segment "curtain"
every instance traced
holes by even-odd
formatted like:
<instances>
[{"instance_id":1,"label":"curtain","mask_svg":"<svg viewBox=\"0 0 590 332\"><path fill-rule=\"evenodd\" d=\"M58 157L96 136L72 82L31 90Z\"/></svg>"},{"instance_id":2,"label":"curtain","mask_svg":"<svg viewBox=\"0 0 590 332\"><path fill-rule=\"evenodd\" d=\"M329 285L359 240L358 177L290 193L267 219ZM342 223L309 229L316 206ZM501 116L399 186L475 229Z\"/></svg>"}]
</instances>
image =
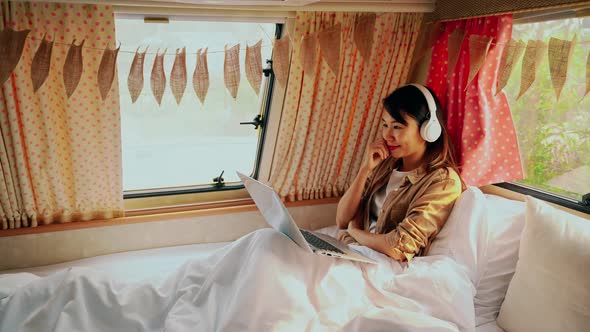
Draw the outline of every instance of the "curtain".
<instances>
[{"instance_id":1,"label":"curtain","mask_svg":"<svg viewBox=\"0 0 590 332\"><path fill-rule=\"evenodd\" d=\"M341 195L353 180L360 167L367 145L380 134L379 126L383 109L381 100L392 91L406 81L417 36L423 15L414 13L367 14L316 12L297 12L292 40L294 44L286 96L271 175L271 184L283 199L291 200L315 199ZM355 29L365 34L359 38L354 38ZM367 40L373 38L370 49L366 52ZM332 42L340 36L340 43Z\"/></svg>"},{"instance_id":2,"label":"curtain","mask_svg":"<svg viewBox=\"0 0 590 332\"><path fill-rule=\"evenodd\" d=\"M31 30L26 39L20 61L0 89L0 212L3 229L35 226L43 224L118 217L123 215L120 127L118 84L115 79L104 101L101 97L97 81L100 76L99 67L105 48L115 48L115 30L112 6L45 3L1 2L0 29ZM43 55L51 54L47 78L43 81L38 76L39 72L31 72L33 60L45 35L46 40L54 42L50 53L45 46ZM80 54L69 50L74 38L76 47L82 45ZM70 88L75 88L69 98L66 93L65 84ZM66 64L66 58L73 61Z\"/></svg>"},{"instance_id":3,"label":"curtain","mask_svg":"<svg viewBox=\"0 0 590 332\"><path fill-rule=\"evenodd\" d=\"M434 44L431 63L428 73L427 85L432 88L440 99L450 133L461 169L461 175L468 185L481 186L493 183L522 179L523 175L515 128L505 94L501 92L494 96L499 64L504 47L511 40L512 24L512 15L503 15L446 22L440 25L444 30ZM469 83L470 61L470 40L475 40L471 44L475 46L483 38L470 36L480 36L492 38L492 42L479 73ZM454 68L449 75L447 71L449 60L449 36L463 35L464 31L464 36L460 42L458 57Z\"/></svg>"}]
</instances>

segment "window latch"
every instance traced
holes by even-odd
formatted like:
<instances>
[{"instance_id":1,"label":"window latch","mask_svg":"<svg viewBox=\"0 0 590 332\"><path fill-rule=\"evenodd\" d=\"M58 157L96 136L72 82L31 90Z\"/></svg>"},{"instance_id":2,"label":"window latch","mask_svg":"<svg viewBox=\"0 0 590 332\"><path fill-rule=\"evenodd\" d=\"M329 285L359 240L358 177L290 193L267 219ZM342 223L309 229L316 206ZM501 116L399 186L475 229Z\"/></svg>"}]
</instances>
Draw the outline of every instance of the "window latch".
<instances>
[{"instance_id":1,"label":"window latch","mask_svg":"<svg viewBox=\"0 0 590 332\"><path fill-rule=\"evenodd\" d=\"M214 181L215 186L223 186L224 184L224 178L222 177L224 173L224 170L222 170L221 174L217 177L213 178L213 183Z\"/></svg>"},{"instance_id":2,"label":"window latch","mask_svg":"<svg viewBox=\"0 0 590 332\"><path fill-rule=\"evenodd\" d=\"M262 123L262 116L259 114L254 117L253 121L249 122L240 122L240 125L246 125L250 124L254 125L254 128L255 130L259 128L257 127L260 127Z\"/></svg>"},{"instance_id":3,"label":"window latch","mask_svg":"<svg viewBox=\"0 0 590 332\"><path fill-rule=\"evenodd\" d=\"M581 202L580 203L585 206L590 206L590 193L588 193L584 195L583 194Z\"/></svg>"}]
</instances>

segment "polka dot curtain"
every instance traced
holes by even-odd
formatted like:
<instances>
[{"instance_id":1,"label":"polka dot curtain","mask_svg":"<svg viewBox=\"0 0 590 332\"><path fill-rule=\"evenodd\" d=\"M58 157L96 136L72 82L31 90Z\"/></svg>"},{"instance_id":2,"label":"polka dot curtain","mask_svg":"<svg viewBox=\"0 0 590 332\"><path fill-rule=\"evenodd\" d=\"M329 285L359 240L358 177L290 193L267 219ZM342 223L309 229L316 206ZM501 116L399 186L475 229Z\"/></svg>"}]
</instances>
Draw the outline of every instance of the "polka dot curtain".
<instances>
[{"instance_id":1,"label":"polka dot curtain","mask_svg":"<svg viewBox=\"0 0 590 332\"><path fill-rule=\"evenodd\" d=\"M14 30L30 29L20 61L8 79L0 88L0 140L0 200L2 228L34 227L41 224L111 218L123 215L120 125L118 83L114 81L105 100L101 98L97 81L97 74L104 48L115 48L115 34L113 10L111 6L71 4L12 2L1 2L0 29L10 28ZM63 76L64 64L69 47L75 38L77 46L85 39L82 51L83 70L80 82L69 99L66 95ZM48 77L35 93L30 72L32 61L44 35L54 43Z\"/></svg>"},{"instance_id":2,"label":"polka dot curtain","mask_svg":"<svg viewBox=\"0 0 590 332\"><path fill-rule=\"evenodd\" d=\"M446 118L450 134L461 166L461 174L467 184L477 186L522 179L523 174L515 129L510 110L505 94L502 92L494 97L498 69L503 49L511 38L512 22L512 15L491 16L442 23L440 26L444 31L435 42L426 85L432 88L440 99ZM470 66L469 59L469 40L472 35L493 38L485 61L476 77L468 84ZM456 65L449 77L447 72L448 62L448 40L450 33L461 28L465 33Z\"/></svg>"},{"instance_id":3,"label":"polka dot curtain","mask_svg":"<svg viewBox=\"0 0 590 332\"><path fill-rule=\"evenodd\" d=\"M373 41L369 58L365 59L354 43L354 22L361 14L341 12L336 13L320 12L297 12L293 36L293 50L285 103L279 131L275 161L271 173L271 184L282 198L290 201L328 197L341 195L353 180L360 167L367 145L378 136L380 119L383 112L382 99L397 87L406 82L418 30L424 15L415 13L397 13L377 14L373 30ZM312 72L304 72L301 53L303 37L318 38L317 32L332 28L340 23L341 39L338 70L334 73L318 49Z\"/></svg>"}]
</instances>

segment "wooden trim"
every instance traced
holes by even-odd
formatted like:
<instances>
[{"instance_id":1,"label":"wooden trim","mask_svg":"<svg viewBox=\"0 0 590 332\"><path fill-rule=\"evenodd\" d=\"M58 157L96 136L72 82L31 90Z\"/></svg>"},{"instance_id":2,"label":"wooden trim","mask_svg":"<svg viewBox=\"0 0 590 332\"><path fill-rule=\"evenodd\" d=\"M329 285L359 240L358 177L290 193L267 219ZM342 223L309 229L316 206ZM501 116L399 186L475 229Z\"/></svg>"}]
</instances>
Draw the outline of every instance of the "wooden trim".
<instances>
[{"instance_id":1,"label":"wooden trim","mask_svg":"<svg viewBox=\"0 0 590 332\"><path fill-rule=\"evenodd\" d=\"M181 217L196 217L257 211L257 208L251 199L241 199L235 200L209 203L203 204L184 205L162 208L154 208L130 211L126 213L125 217L110 219L105 219L80 222L60 223L15 229L4 230L0 230L0 238L4 237L46 233L64 231L111 226L116 226L149 222L156 222L177 219ZM311 206L316 205L337 203L340 198L325 198L327 199L309 200L284 203L288 208L292 207Z\"/></svg>"}]
</instances>

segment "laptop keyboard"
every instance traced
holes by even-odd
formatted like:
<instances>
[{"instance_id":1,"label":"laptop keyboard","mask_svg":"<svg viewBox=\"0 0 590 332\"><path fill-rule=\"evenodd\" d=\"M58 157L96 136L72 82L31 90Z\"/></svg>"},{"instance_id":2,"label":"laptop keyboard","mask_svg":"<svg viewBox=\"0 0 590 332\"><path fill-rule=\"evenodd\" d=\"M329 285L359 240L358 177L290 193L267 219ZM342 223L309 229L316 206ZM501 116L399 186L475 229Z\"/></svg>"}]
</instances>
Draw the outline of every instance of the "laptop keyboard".
<instances>
[{"instance_id":1,"label":"laptop keyboard","mask_svg":"<svg viewBox=\"0 0 590 332\"><path fill-rule=\"evenodd\" d=\"M344 254L344 252L329 243L309 232L305 230L301 229L301 231L303 235L307 242L316 248L321 250L325 250L334 252L342 254Z\"/></svg>"}]
</instances>

